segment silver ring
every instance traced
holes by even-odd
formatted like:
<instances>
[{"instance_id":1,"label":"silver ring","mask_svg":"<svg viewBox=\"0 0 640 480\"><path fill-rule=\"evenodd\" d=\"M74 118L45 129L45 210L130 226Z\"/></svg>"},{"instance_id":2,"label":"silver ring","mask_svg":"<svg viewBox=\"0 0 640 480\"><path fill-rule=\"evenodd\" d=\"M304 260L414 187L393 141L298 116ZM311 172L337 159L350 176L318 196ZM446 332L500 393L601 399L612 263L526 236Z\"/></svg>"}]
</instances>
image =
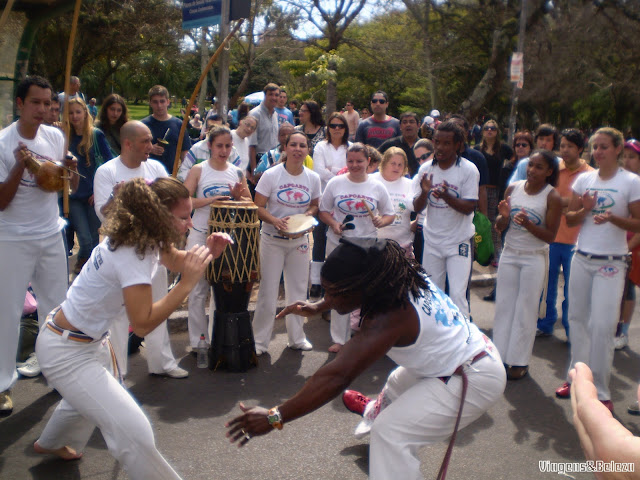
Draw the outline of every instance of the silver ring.
<instances>
[{"instance_id":1,"label":"silver ring","mask_svg":"<svg viewBox=\"0 0 640 480\"><path fill-rule=\"evenodd\" d=\"M244 436L247 441L251 439L251 435L249 433L245 432Z\"/></svg>"},{"instance_id":2,"label":"silver ring","mask_svg":"<svg viewBox=\"0 0 640 480\"><path fill-rule=\"evenodd\" d=\"M245 436L247 435L247 433L245 429L243 429L245 428L241 429L241 433Z\"/></svg>"}]
</instances>

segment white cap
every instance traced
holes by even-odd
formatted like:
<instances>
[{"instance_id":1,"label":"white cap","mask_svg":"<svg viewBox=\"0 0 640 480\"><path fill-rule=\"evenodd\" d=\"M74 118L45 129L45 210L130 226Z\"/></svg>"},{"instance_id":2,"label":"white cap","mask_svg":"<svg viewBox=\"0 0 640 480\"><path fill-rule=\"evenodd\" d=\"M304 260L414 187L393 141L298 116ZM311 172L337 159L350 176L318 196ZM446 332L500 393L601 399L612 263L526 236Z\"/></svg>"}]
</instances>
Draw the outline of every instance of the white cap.
<instances>
[{"instance_id":1,"label":"white cap","mask_svg":"<svg viewBox=\"0 0 640 480\"><path fill-rule=\"evenodd\" d=\"M435 118L440 116L440 112L436 109L435 109L430 112L430 116Z\"/></svg>"},{"instance_id":2,"label":"white cap","mask_svg":"<svg viewBox=\"0 0 640 480\"><path fill-rule=\"evenodd\" d=\"M430 116L425 116L423 120L423 123L426 123L428 125L432 125L434 123L434 119Z\"/></svg>"}]
</instances>

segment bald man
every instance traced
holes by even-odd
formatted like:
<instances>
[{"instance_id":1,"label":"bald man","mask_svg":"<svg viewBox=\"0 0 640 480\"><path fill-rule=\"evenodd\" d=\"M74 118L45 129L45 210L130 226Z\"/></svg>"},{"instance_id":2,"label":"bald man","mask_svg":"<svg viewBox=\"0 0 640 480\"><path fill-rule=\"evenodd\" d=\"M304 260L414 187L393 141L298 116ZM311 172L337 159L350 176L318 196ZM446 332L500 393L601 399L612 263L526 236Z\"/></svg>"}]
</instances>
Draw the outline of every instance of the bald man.
<instances>
[{"instance_id":1,"label":"bald man","mask_svg":"<svg viewBox=\"0 0 640 480\"><path fill-rule=\"evenodd\" d=\"M148 158L152 148L152 134L148 127L139 121L129 121L120 129L121 145L121 155L98 167L94 180L94 191L95 209L100 220L104 221L113 200L122 183L140 177L149 180L168 176L164 166L158 161ZM189 375L187 371L179 367L172 353L166 322L162 322L155 330L145 337L148 367L151 374L167 376L174 378L185 378ZM124 376L127 371L128 320L125 316L115 322L111 331L111 338L120 370ZM152 280L153 301L157 301L167 293L167 270L160 265Z\"/></svg>"}]
</instances>

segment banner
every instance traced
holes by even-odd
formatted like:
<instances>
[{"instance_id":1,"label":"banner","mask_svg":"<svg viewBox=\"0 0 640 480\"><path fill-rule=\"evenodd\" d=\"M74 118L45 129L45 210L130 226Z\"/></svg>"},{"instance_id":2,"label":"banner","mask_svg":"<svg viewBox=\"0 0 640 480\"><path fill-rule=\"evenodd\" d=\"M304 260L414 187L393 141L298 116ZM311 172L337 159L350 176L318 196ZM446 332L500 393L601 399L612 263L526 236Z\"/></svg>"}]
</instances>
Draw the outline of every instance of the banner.
<instances>
[{"instance_id":1,"label":"banner","mask_svg":"<svg viewBox=\"0 0 640 480\"><path fill-rule=\"evenodd\" d=\"M515 52L512 57L510 68L510 78L511 82L519 82L523 76L523 53L519 52Z\"/></svg>"}]
</instances>

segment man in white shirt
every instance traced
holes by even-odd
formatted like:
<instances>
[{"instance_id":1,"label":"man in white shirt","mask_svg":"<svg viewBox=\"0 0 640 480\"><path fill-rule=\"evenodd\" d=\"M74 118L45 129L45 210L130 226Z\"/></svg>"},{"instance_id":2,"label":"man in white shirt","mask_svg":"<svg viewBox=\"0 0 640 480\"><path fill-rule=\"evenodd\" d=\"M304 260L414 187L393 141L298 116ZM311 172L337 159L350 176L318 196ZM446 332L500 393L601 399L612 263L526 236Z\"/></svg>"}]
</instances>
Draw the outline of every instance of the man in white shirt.
<instances>
[{"instance_id":1,"label":"man in white shirt","mask_svg":"<svg viewBox=\"0 0 640 480\"><path fill-rule=\"evenodd\" d=\"M258 124L257 128L251 136L249 143L249 149L250 171L251 173L255 170L257 163L265 153L278 145L278 116L275 110L279 97L279 86L273 83L269 83L264 88L264 99L261 104L250 111L249 115L254 117L258 120ZM249 179L252 178L250 173Z\"/></svg>"},{"instance_id":2,"label":"man in white shirt","mask_svg":"<svg viewBox=\"0 0 640 480\"><path fill-rule=\"evenodd\" d=\"M140 121L131 121L124 124L120 132L122 147L121 155L103 164L96 172L94 180L94 197L96 214L103 222L113 201L113 197L125 181L140 177L149 180L168 176L164 166L158 161L148 158L153 146L151 130ZM189 375L187 371L179 367L172 353L166 321L145 337L149 373L163 375L173 378L185 378ZM115 321L111 330L112 343L122 375L127 373L128 320L126 316ZM167 291L167 268L159 267L152 280L153 301L156 301L165 296Z\"/></svg>"},{"instance_id":3,"label":"man in white shirt","mask_svg":"<svg viewBox=\"0 0 640 480\"><path fill-rule=\"evenodd\" d=\"M9 390L17 380L16 363L16 353L19 339L19 324L27 288L30 281L37 297L39 322L41 327L48 313L64 300L68 286L68 270L67 257L61 232L65 223L59 216L57 192L43 191L36 183L37 177L26 168L25 153L44 163L51 161L62 162L75 171L77 162L73 157L65 158L64 137L59 129L45 125L51 105L52 88L47 79L37 76L29 76L18 85L16 92L16 103L20 116L18 120L0 132L0 264L3 274L0 279L0 399L0 416L12 413L13 405ZM79 178L76 174L71 174L71 186L74 191L77 187ZM34 370L38 370L36 360L33 356Z\"/></svg>"},{"instance_id":4,"label":"man in white shirt","mask_svg":"<svg viewBox=\"0 0 640 480\"><path fill-rule=\"evenodd\" d=\"M452 300L464 315L469 316L468 288L473 257L473 245L472 238L475 232L473 221L473 213L478 203L479 173L474 164L457 155L464 143L465 134L455 122L447 121L437 127L434 139L435 154L434 159L422 165L414 179L414 207L416 212L421 212L426 206L426 215L423 230L425 240L424 245L423 266L435 284L444 291L446 278L449 284L449 294Z\"/></svg>"}]
</instances>

